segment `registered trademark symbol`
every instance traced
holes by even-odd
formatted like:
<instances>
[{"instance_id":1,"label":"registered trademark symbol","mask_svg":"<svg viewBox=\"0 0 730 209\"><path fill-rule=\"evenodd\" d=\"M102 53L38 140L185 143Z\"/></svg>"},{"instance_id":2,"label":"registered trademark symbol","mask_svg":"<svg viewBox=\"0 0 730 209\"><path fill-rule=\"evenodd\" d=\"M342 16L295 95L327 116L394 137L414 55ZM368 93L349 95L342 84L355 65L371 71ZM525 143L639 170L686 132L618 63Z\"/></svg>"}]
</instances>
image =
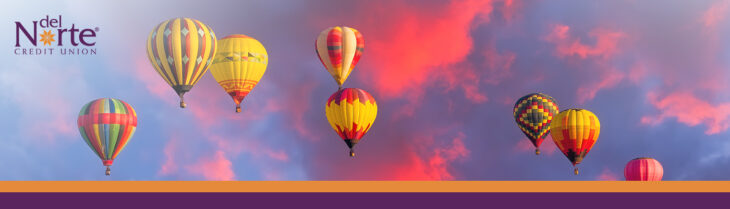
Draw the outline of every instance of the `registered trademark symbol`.
<instances>
[{"instance_id":1,"label":"registered trademark symbol","mask_svg":"<svg viewBox=\"0 0 730 209\"><path fill-rule=\"evenodd\" d=\"M100 30L99 27L95 27L95 29L93 29L97 32Z\"/></svg>"}]
</instances>

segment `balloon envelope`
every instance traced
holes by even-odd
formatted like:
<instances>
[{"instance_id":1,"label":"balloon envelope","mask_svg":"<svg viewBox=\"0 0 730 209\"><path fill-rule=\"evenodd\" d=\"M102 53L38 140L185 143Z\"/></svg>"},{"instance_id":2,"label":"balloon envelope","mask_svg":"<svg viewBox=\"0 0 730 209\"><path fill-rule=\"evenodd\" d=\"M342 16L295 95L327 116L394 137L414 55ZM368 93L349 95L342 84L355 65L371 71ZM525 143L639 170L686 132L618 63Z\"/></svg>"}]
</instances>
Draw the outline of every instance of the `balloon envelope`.
<instances>
[{"instance_id":1,"label":"balloon envelope","mask_svg":"<svg viewBox=\"0 0 730 209\"><path fill-rule=\"evenodd\" d=\"M345 88L334 93L328 100L325 109L327 118L332 127L348 146L351 150L351 156L354 156L353 148L370 129L377 115L377 105L375 99L367 92L363 90L355 88Z\"/></svg>"},{"instance_id":2,"label":"balloon envelope","mask_svg":"<svg viewBox=\"0 0 730 209\"><path fill-rule=\"evenodd\" d=\"M580 163L590 151L597 140L600 133L600 123L596 115L589 111L584 109L569 109L561 112L556 116L551 124L551 135L553 140L558 147L574 166Z\"/></svg>"},{"instance_id":3,"label":"balloon envelope","mask_svg":"<svg viewBox=\"0 0 730 209\"><path fill-rule=\"evenodd\" d=\"M211 73L219 84L232 98L236 106L236 112L241 112L240 105L242 101L258 83L264 74L268 63L268 55L263 45L257 40L245 35L236 34L224 38L218 41L220 45L217 50L211 69Z\"/></svg>"},{"instance_id":4,"label":"balloon envelope","mask_svg":"<svg viewBox=\"0 0 730 209\"><path fill-rule=\"evenodd\" d=\"M217 41L214 33L211 28L207 26L200 21L188 18L175 18L163 22L150 32L147 42L147 51L148 57L151 63L160 76L172 87L179 96L181 100L180 106L184 108L185 106L183 95L190 90L200 79L204 75L212 61L217 47Z\"/></svg>"},{"instance_id":5,"label":"balloon envelope","mask_svg":"<svg viewBox=\"0 0 730 209\"><path fill-rule=\"evenodd\" d=\"M121 100L108 98L102 98L90 102L83 107L80 112L77 120L77 124L81 135L87 144L102 161L103 165L110 167L117 156L124 148L135 132L137 125L137 116L135 111L132 106Z\"/></svg>"},{"instance_id":6,"label":"balloon envelope","mask_svg":"<svg viewBox=\"0 0 730 209\"><path fill-rule=\"evenodd\" d=\"M559 113L559 109L553 98L545 94L539 93L532 93L527 95L526 95L517 100L513 109L513 116L518 126L533 144L536 148L536 153L539 154L539 147L543 141L545 136L547 136L550 132L550 125L553 119L553 117Z\"/></svg>"},{"instance_id":7,"label":"balloon envelope","mask_svg":"<svg viewBox=\"0 0 730 209\"><path fill-rule=\"evenodd\" d=\"M321 32L315 42L315 49L320 60L339 86L341 87L351 73L355 66L358 62L364 50L364 39L360 32L353 28L345 27L330 27Z\"/></svg>"},{"instance_id":8,"label":"balloon envelope","mask_svg":"<svg viewBox=\"0 0 730 209\"><path fill-rule=\"evenodd\" d=\"M625 179L628 181L661 181L663 174L663 168L661 164L656 160L652 158L637 158L628 162L625 168L624 173Z\"/></svg>"}]
</instances>

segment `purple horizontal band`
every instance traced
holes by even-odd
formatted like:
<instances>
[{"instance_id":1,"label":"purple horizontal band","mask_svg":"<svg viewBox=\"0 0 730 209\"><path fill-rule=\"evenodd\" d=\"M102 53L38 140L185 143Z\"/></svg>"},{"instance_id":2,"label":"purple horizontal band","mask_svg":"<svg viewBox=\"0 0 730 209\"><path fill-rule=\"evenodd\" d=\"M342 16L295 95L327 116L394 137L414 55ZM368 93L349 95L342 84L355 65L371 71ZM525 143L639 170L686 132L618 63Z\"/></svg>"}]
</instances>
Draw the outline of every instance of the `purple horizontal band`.
<instances>
[{"instance_id":1,"label":"purple horizontal band","mask_svg":"<svg viewBox=\"0 0 730 209\"><path fill-rule=\"evenodd\" d=\"M3 208L57 208L61 206L68 206L72 208L97 208L101 209L118 208L256 208L310 208L308 206L319 206L316 208L339 208L343 209L364 208L376 209L383 208L444 208L448 209L463 208L574 208L579 209L612 208L632 208L642 205L652 208L699 208L705 206L712 206L704 208L715 208L730 202L730 193L0 193Z\"/></svg>"}]
</instances>

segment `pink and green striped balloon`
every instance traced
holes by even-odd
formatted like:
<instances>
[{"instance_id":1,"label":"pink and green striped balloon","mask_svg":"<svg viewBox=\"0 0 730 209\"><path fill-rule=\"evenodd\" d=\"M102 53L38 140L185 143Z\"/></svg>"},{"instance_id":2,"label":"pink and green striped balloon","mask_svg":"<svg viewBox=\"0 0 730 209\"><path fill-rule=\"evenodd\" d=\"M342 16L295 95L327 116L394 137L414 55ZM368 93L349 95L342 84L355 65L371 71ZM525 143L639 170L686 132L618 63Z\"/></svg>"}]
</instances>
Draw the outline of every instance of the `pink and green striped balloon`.
<instances>
[{"instance_id":1,"label":"pink and green striped balloon","mask_svg":"<svg viewBox=\"0 0 730 209\"><path fill-rule=\"evenodd\" d=\"M106 175L110 175L110 167L114 160L120 152L127 144L135 132L137 125L137 116L135 111L132 106L121 100L109 98L101 98L90 102L83 107L79 114L77 122L80 132L84 140L87 144L102 161L104 166L107 166Z\"/></svg>"}]
</instances>

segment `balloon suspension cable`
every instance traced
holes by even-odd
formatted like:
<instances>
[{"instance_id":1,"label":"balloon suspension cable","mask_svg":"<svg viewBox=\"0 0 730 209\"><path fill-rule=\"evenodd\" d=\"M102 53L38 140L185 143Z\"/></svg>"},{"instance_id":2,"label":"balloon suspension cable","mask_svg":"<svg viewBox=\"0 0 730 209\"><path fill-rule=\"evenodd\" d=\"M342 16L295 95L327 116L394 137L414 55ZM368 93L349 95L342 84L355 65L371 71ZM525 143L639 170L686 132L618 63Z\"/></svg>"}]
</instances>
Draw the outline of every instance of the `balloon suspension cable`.
<instances>
[{"instance_id":1,"label":"balloon suspension cable","mask_svg":"<svg viewBox=\"0 0 730 209\"><path fill-rule=\"evenodd\" d=\"M349 157L354 157L355 155L355 153L353 149L350 149L349 155L351 156Z\"/></svg>"},{"instance_id":2,"label":"balloon suspension cable","mask_svg":"<svg viewBox=\"0 0 730 209\"><path fill-rule=\"evenodd\" d=\"M538 148L536 148L535 153L536 155L540 155L540 149Z\"/></svg>"},{"instance_id":3,"label":"balloon suspension cable","mask_svg":"<svg viewBox=\"0 0 730 209\"><path fill-rule=\"evenodd\" d=\"M111 172L109 165L108 167L107 165L105 175L108 176L110 176L110 172Z\"/></svg>"},{"instance_id":4,"label":"balloon suspension cable","mask_svg":"<svg viewBox=\"0 0 730 209\"><path fill-rule=\"evenodd\" d=\"M578 168L575 168L574 170L574 174L577 175L579 174L579 172Z\"/></svg>"},{"instance_id":5,"label":"balloon suspension cable","mask_svg":"<svg viewBox=\"0 0 730 209\"><path fill-rule=\"evenodd\" d=\"M184 98L181 94L180 96L180 107L182 108L186 108L186 103L184 102Z\"/></svg>"}]
</instances>

